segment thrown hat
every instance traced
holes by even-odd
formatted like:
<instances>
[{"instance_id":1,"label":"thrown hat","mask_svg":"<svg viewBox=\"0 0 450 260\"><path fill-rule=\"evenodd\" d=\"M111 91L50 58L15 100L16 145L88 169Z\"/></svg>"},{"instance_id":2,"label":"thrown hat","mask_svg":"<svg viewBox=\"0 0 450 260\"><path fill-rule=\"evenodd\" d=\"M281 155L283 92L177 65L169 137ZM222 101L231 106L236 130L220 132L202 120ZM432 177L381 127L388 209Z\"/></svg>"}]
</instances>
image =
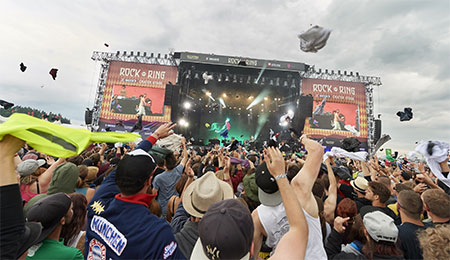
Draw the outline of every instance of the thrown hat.
<instances>
[{"instance_id":1,"label":"thrown hat","mask_svg":"<svg viewBox=\"0 0 450 260\"><path fill-rule=\"evenodd\" d=\"M245 176L243 180L243 184L245 193L248 197L249 198L254 201L259 202L258 191L258 187L256 183L255 177L255 173L252 173L252 174Z\"/></svg>"},{"instance_id":2,"label":"thrown hat","mask_svg":"<svg viewBox=\"0 0 450 260\"><path fill-rule=\"evenodd\" d=\"M210 206L214 203L219 201L233 198L233 190L231 186L227 183L218 179L212 171L209 171L189 185L183 193L183 206L188 213L192 216L201 218L207 211Z\"/></svg>"},{"instance_id":3,"label":"thrown hat","mask_svg":"<svg viewBox=\"0 0 450 260\"><path fill-rule=\"evenodd\" d=\"M350 181L350 183L353 188L361 193L365 193L368 187L368 180L363 177L359 176L354 180Z\"/></svg>"},{"instance_id":4,"label":"thrown hat","mask_svg":"<svg viewBox=\"0 0 450 260\"><path fill-rule=\"evenodd\" d=\"M334 174L338 176L339 176L339 178L346 180L351 179L351 175L349 169L347 167L343 166L333 166L332 169Z\"/></svg>"},{"instance_id":5,"label":"thrown hat","mask_svg":"<svg viewBox=\"0 0 450 260\"><path fill-rule=\"evenodd\" d=\"M165 163L164 162L164 161L169 154L173 153L174 152L168 149L159 147L155 145L156 146L153 146L149 152L150 155L154 158L156 163L159 164Z\"/></svg>"},{"instance_id":6,"label":"thrown hat","mask_svg":"<svg viewBox=\"0 0 450 260\"><path fill-rule=\"evenodd\" d=\"M50 195L41 199L28 209L26 216L29 222L40 222L43 228L41 234L35 243L38 243L42 241L51 233L52 233L60 221L66 214L70 208L72 202L70 198L66 194L61 192L62 193L58 193Z\"/></svg>"},{"instance_id":7,"label":"thrown hat","mask_svg":"<svg viewBox=\"0 0 450 260\"><path fill-rule=\"evenodd\" d=\"M196 243L192 252L191 259L250 259L250 250L253 238L254 227L250 211L238 200L230 199L215 203L210 207L198 225L199 238Z\"/></svg>"},{"instance_id":8,"label":"thrown hat","mask_svg":"<svg viewBox=\"0 0 450 260\"><path fill-rule=\"evenodd\" d=\"M17 254L17 259L21 256L32 246L40 242L38 242L38 241L42 232L42 227L41 223L37 222L25 222L25 231L20 242L21 246Z\"/></svg>"},{"instance_id":9,"label":"thrown hat","mask_svg":"<svg viewBox=\"0 0 450 260\"><path fill-rule=\"evenodd\" d=\"M46 161L42 159L36 160L31 159L27 159L27 160L21 162L17 167L17 172L18 172L20 176L27 176L35 172L39 167L43 166L46 162Z\"/></svg>"},{"instance_id":10,"label":"thrown hat","mask_svg":"<svg viewBox=\"0 0 450 260\"><path fill-rule=\"evenodd\" d=\"M299 35L297 36L300 40L300 49L305 52L312 52L314 53L323 48L326 44L331 32L332 31L316 25Z\"/></svg>"},{"instance_id":11,"label":"thrown hat","mask_svg":"<svg viewBox=\"0 0 450 260\"><path fill-rule=\"evenodd\" d=\"M132 185L136 185L136 187L143 186L145 182L151 175L155 171L156 165L154 158L150 154L145 151L141 149L136 149L126 154L123 158L118 164L116 172L116 182L127 183Z\"/></svg>"},{"instance_id":12,"label":"thrown hat","mask_svg":"<svg viewBox=\"0 0 450 260\"><path fill-rule=\"evenodd\" d=\"M364 226L367 231L372 239L373 239L377 242L381 241L395 243L397 240L398 234L398 230L395 224L393 219L384 213L380 211L376 211L367 213L363 216L363 220Z\"/></svg>"},{"instance_id":13,"label":"thrown hat","mask_svg":"<svg viewBox=\"0 0 450 260\"><path fill-rule=\"evenodd\" d=\"M258 166L256 170L255 177L256 183L258 187L258 194L259 200L263 205L270 206L275 206L279 205L282 201L281 195L278 186L274 177L270 173L265 162Z\"/></svg>"},{"instance_id":14,"label":"thrown hat","mask_svg":"<svg viewBox=\"0 0 450 260\"><path fill-rule=\"evenodd\" d=\"M408 121L412 119L413 117L412 108L407 107L406 109L405 107L403 113L402 111L398 111L396 114L398 117L399 115L400 121Z\"/></svg>"}]
</instances>

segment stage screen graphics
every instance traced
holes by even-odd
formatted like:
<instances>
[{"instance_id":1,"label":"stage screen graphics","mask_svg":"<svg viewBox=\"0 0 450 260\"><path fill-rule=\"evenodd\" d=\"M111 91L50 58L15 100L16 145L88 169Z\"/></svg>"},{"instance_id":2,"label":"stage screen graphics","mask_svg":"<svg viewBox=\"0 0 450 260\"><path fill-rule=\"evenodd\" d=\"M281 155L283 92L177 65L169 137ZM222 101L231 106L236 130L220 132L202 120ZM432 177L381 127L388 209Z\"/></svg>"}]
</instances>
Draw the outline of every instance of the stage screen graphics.
<instances>
[{"instance_id":1,"label":"stage screen graphics","mask_svg":"<svg viewBox=\"0 0 450 260\"><path fill-rule=\"evenodd\" d=\"M331 144L333 147L335 141L349 137L355 137L363 143L363 147L367 146L368 130L367 122L366 101L365 87L362 83L326 80L318 79L302 79L302 94L306 95L311 94L314 100L313 107L313 116L305 123L305 133L315 138L324 138L329 141L323 145Z\"/></svg>"},{"instance_id":2,"label":"stage screen graphics","mask_svg":"<svg viewBox=\"0 0 450 260\"><path fill-rule=\"evenodd\" d=\"M126 62L116 61L112 61L109 67L101 109L100 118L100 126L104 128L116 126L118 122L122 123L130 128L136 122L138 114L142 115L143 125L158 122L166 122L170 121L170 106L164 106L165 85L171 82L176 82L177 72L177 68L173 66L169 66Z\"/></svg>"}]
</instances>

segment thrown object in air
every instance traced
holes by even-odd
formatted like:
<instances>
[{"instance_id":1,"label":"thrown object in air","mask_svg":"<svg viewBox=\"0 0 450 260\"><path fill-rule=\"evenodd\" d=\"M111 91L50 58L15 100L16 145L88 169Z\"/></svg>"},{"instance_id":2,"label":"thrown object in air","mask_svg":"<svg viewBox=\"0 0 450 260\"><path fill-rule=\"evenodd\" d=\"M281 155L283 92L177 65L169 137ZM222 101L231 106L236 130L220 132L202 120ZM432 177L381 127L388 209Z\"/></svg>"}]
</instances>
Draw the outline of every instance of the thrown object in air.
<instances>
[{"instance_id":1,"label":"thrown object in air","mask_svg":"<svg viewBox=\"0 0 450 260\"><path fill-rule=\"evenodd\" d=\"M23 63L20 63L20 70L23 72L25 72L26 68L27 70L27 65L26 67Z\"/></svg>"},{"instance_id":2,"label":"thrown object in air","mask_svg":"<svg viewBox=\"0 0 450 260\"><path fill-rule=\"evenodd\" d=\"M331 31L331 30L315 25L304 33L297 35L300 40L300 49L305 52L312 52L316 53L316 52L324 47L330 35Z\"/></svg>"},{"instance_id":3,"label":"thrown object in air","mask_svg":"<svg viewBox=\"0 0 450 260\"><path fill-rule=\"evenodd\" d=\"M408 108L404 108L404 112L400 111L398 111L396 115L400 117L400 121L408 121L412 119L413 117L412 108L406 107Z\"/></svg>"},{"instance_id":4,"label":"thrown object in air","mask_svg":"<svg viewBox=\"0 0 450 260\"><path fill-rule=\"evenodd\" d=\"M109 44L105 43L104 42L104 46L109 47Z\"/></svg>"},{"instance_id":5,"label":"thrown object in air","mask_svg":"<svg viewBox=\"0 0 450 260\"><path fill-rule=\"evenodd\" d=\"M52 76L53 80L56 80L58 69L54 68L52 68L49 72L50 75Z\"/></svg>"},{"instance_id":6,"label":"thrown object in air","mask_svg":"<svg viewBox=\"0 0 450 260\"><path fill-rule=\"evenodd\" d=\"M350 152L358 152L360 147L361 143L357 138L353 137L348 137L350 138L345 138L342 142L342 148L347 151Z\"/></svg>"}]
</instances>

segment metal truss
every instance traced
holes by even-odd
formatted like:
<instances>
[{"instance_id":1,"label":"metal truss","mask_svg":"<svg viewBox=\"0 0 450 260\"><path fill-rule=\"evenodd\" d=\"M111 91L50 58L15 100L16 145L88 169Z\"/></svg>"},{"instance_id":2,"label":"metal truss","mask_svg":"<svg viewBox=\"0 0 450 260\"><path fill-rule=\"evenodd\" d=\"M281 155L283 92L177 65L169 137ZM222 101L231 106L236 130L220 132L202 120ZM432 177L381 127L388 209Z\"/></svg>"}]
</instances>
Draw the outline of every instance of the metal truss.
<instances>
[{"instance_id":1,"label":"metal truss","mask_svg":"<svg viewBox=\"0 0 450 260\"><path fill-rule=\"evenodd\" d=\"M365 85L366 101L367 122L368 128L368 144L369 152L372 152L374 148L375 125L373 89L382 85L380 77L370 76L363 76L356 72L356 73L344 71L342 74L339 69L335 74L335 71L326 69L325 70L321 69L316 70L314 66L312 66L305 72L300 72L300 76L303 78L308 78L330 80L342 81L355 82L363 83Z\"/></svg>"},{"instance_id":2,"label":"metal truss","mask_svg":"<svg viewBox=\"0 0 450 260\"><path fill-rule=\"evenodd\" d=\"M162 57L159 52L156 56L154 53L150 53L150 55L147 55L147 52L136 52L132 51L128 53L125 51L121 54L119 50L115 53L94 51L92 55L91 59L95 61L118 61L131 62L151 64L173 66L177 66L175 59L172 58L172 54L166 54Z\"/></svg>"}]
</instances>

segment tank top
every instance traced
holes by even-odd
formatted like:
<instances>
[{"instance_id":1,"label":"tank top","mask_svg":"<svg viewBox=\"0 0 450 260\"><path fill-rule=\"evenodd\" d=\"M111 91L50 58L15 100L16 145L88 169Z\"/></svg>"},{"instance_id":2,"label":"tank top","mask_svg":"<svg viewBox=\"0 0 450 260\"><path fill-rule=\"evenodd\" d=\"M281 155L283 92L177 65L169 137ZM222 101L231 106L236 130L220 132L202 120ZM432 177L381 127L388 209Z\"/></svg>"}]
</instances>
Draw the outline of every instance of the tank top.
<instances>
[{"instance_id":1,"label":"tank top","mask_svg":"<svg viewBox=\"0 0 450 260\"><path fill-rule=\"evenodd\" d=\"M266 245L272 248L272 254L276 246L283 235L288 232L289 228L288 220L285 211L284 205L282 202L280 205L272 207L263 205L262 204L257 208L260 221L267 234ZM304 213L308 226L309 231L308 236L308 240L306 250L305 259L321 260L322 259L326 260L327 258L323 243L321 226L319 218L315 218L309 215L306 211L302 209Z\"/></svg>"},{"instance_id":2,"label":"tank top","mask_svg":"<svg viewBox=\"0 0 450 260\"><path fill-rule=\"evenodd\" d=\"M284 234L288 232L289 228L289 223L285 211L284 204L282 203L276 206L266 206L262 204L259 206L257 208L259 218L262 225L267 234L266 245L274 250L279 241Z\"/></svg>"},{"instance_id":3,"label":"tank top","mask_svg":"<svg viewBox=\"0 0 450 260\"><path fill-rule=\"evenodd\" d=\"M32 198L37 195L38 195L38 193L34 193L30 191L31 185L24 184L20 184L20 191L22 198L25 202L27 202ZM38 183L35 184L38 185Z\"/></svg>"},{"instance_id":4,"label":"tank top","mask_svg":"<svg viewBox=\"0 0 450 260\"><path fill-rule=\"evenodd\" d=\"M322 259L326 260L327 258L326 252L324 248L320 218L315 218L311 216L302 208L304 214L307 221L309 231L308 236L308 240L306 250L305 259L312 259L317 260Z\"/></svg>"}]
</instances>

